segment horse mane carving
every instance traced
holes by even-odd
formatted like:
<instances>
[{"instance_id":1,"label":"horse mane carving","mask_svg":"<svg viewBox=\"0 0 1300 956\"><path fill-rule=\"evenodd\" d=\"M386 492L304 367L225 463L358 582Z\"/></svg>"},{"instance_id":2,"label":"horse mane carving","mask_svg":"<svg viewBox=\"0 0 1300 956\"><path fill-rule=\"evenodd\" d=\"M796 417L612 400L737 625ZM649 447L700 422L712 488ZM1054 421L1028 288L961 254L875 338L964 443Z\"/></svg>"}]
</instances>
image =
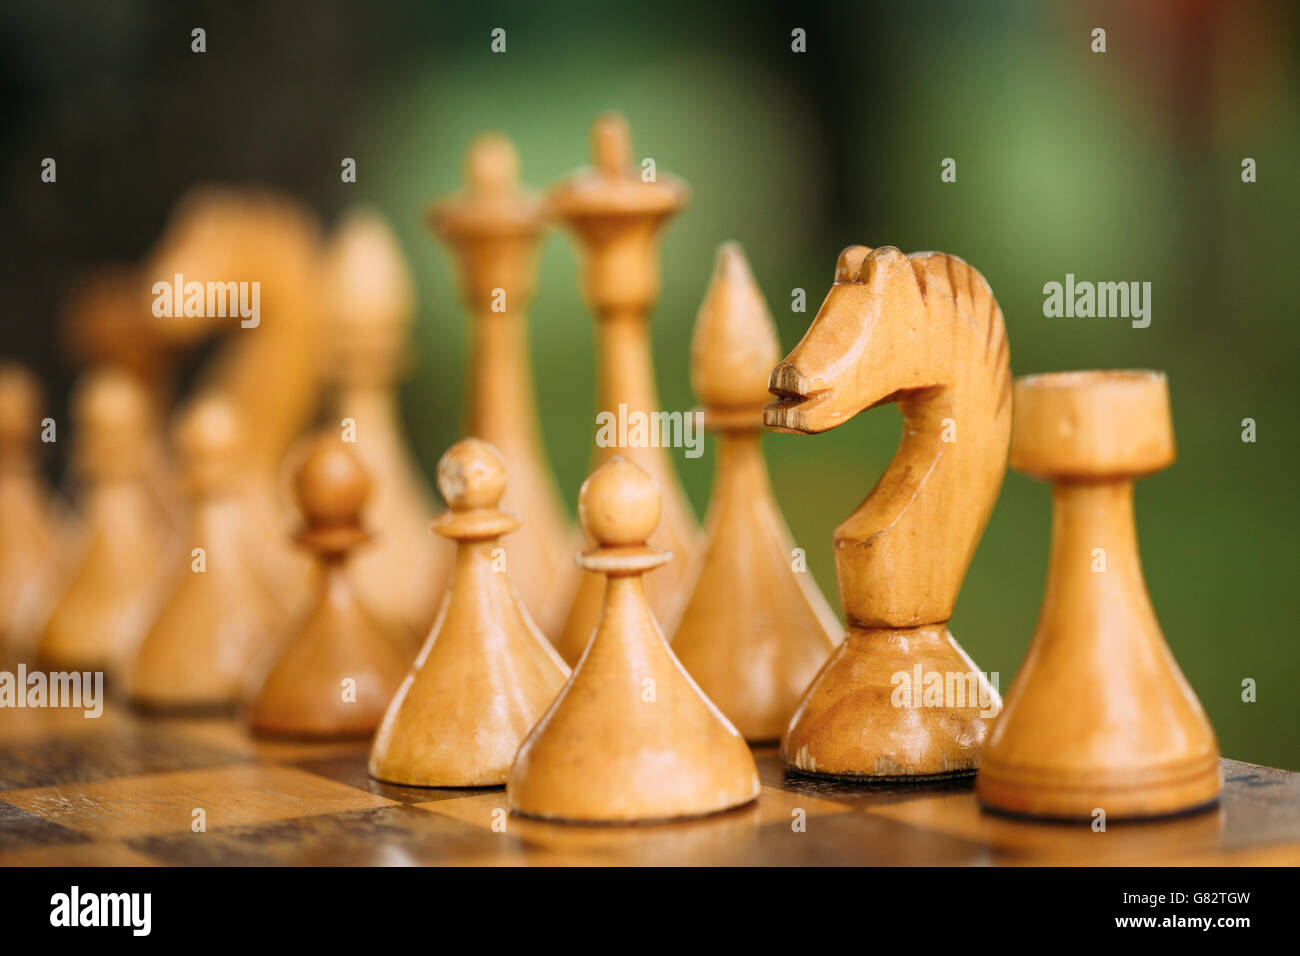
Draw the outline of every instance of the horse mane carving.
<instances>
[{"instance_id":1,"label":"horse mane carving","mask_svg":"<svg viewBox=\"0 0 1300 956\"><path fill-rule=\"evenodd\" d=\"M769 389L778 399L765 408L764 423L775 430L808 434L824 432L879 404L897 401L904 419L902 441L889 467L861 506L837 528L834 539L841 600L850 626L910 628L949 620L964 576L994 504L1005 472L1011 423L1009 351L1002 312L982 275L957 257L935 252L904 254L894 247L848 246L838 257L834 283L803 339L771 373Z\"/></svg>"}]
</instances>

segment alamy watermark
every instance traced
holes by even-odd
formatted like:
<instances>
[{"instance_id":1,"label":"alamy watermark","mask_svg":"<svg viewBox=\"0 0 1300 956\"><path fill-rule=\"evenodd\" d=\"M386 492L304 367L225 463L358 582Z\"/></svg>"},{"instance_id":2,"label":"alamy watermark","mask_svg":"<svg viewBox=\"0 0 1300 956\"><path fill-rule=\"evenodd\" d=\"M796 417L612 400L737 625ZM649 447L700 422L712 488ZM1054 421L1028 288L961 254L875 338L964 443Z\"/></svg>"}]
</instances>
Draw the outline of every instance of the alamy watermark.
<instances>
[{"instance_id":1,"label":"alamy watermark","mask_svg":"<svg viewBox=\"0 0 1300 956\"><path fill-rule=\"evenodd\" d=\"M28 671L25 664L20 663L16 672L0 671L0 708L58 708L83 709L85 718L99 718L103 712L103 672L52 672Z\"/></svg>"},{"instance_id":2,"label":"alamy watermark","mask_svg":"<svg viewBox=\"0 0 1300 956\"><path fill-rule=\"evenodd\" d=\"M1151 321L1151 282L1104 282L1076 281L1073 274L1067 274L1064 283L1050 281L1043 286L1044 301L1043 314L1047 317L1088 318L1129 318L1133 328L1147 328Z\"/></svg>"},{"instance_id":3,"label":"alamy watermark","mask_svg":"<svg viewBox=\"0 0 1300 956\"><path fill-rule=\"evenodd\" d=\"M116 927L129 928L134 936L148 936L151 931L151 912L152 894L148 892L83 892L78 885L72 885L67 893L54 893L50 899L51 910L49 921L52 927Z\"/></svg>"},{"instance_id":4,"label":"alamy watermark","mask_svg":"<svg viewBox=\"0 0 1300 956\"><path fill-rule=\"evenodd\" d=\"M999 673L923 671L922 665L918 662L911 671L896 671L891 678L894 689L891 695L892 706L900 708L953 708L980 707L980 717L990 718L997 716L1001 709L1001 701L998 693Z\"/></svg>"},{"instance_id":5,"label":"alamy watermark","mask_svg":"<svg viewBox=\"0 0 1300 956\"><path fill-rule=\"evenodd\" d=\"M154 296L152 309L154 317L207 317L212 318L239 317L242 328L256 328L260 323L260 281L212 282L185 281L183 273L176 273L171 282L163 280L154 283L151 290Z\"/></svg>"},{"instance_id":6,"label":"alamy watermark","mask_svg":"<svg viewBox=\"0 0 1300 956\"><path fill-rule=\"evenodd\" d=\"M598 447L636 448L652 447L661 448L673 447L685 449L684 455L688 458L698 458L703 454L704 418L702 411L676 412L657 411L650 413L628 410L627 404L619 404L617 412L601 411L596 414L597 431L595 440Z\"/></svg>"}]
</instances>

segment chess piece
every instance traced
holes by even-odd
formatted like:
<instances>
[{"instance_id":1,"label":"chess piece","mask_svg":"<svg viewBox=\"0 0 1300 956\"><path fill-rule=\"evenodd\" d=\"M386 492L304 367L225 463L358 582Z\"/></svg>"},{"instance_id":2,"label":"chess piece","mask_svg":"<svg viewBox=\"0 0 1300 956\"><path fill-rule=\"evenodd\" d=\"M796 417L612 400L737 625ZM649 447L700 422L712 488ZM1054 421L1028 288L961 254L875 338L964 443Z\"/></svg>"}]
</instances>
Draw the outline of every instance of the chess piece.
<instances>
[{"instance_id":1,"label":"chess piece","mask_svg":"<svg viewBox=\"0 0 1300 956\"><path fill-rule=\"evenodd\" d=\"M840 638L839 624L809 574L792 570L794 544L773 495L761 451L762 411L768 400L767 377L781 356L775 327L738 243L726 243L719 249L714 273L695 326L691 353L693 390L706 407L706 424L717 433L718 461L705 529L702 561L695 570L678 624L671 630L673 651L704 692L751 743L779 740L803 692Z\"/></svg>"},{"instance_id":2,"label":"chess piece","mask_svg":"<svg viewBox=\"0 0 1300 956\"><path fill-rule=\"evenodd\" d=\"M649 417L659 410L648 333L648 315L659 293L658 236L666 221L686 205L690 193L684 184L660 170L653 182L642 181L639 168L632 165L630 133L623 117L606 113L593 124L591 145L595 168L581 171L552 190L548 198L550 212L572 230L582 252L584 293L597 319L598 409L630 422L635 415ZM678 602L697 535L696 521L664 447L600 447L595 449L595 466L619 453L645 470L661 489L663 517L652 545L684 556L645 584L650 604L657 615L668 615ZM556 646L571 665L580 656L593 632L604 586L601 574L587 573L582 579Z\"/></svg>"},{"instance_id":3,"label":"chess piece","mask_svg":"<svg viewBox=\"0 0 1300 956\"><path fill-rule=\"evenodd\" d=\"M298 534L299 543L314 552L321 571L317 602L293 642L267 677L253 705L250 723L255 731L269 734L328 737L370 734L375 730L405 671L406 661L360 602L346 566L353 552L370 538L359 517L371 484L357 457L337 437L327 433L315 439L297 475L296 490L305 525Z\"/></svg>"},{"instance_id":4,"label":"chess piece","mask_svg":"<svg viewBox=\"0 0 1300 956\"><path fill-rule=\"evenodd\" d=\"M148 474L155 430L150 399L144 386L134 375L116 368L91 372L79 385L71 401L78 448L75 464L85 488L82 495L83 551L37 642L37 658L51 669L105 671L114 677L146 630L164 593L167 577L159 571L171 561L174 534Z\"/></svg>"},{"instance_id":5,"label":"chess piece","mask_svg":"<svg viewBox=\"0 0 1300 956\"><path fill-rule=\"evenodd\" d=\"M249 525L253 519L244 478L243 426L231 404L221 395L202 396L180 416L175 434L190 498L189 524L183 539L184 550L167 599L141 644L129 668L128 692L134 705L151 710L191 710L228 709L242 699L251 671L265 649L280 638L286 615L258 574L251 557L262 542Z\"/></svg>"},{"instance_id":6,"label":"chess piece","mask_svg":"<svg viewBox=\"0 0 1300 956\"><path fill-rule=\"evenodd\" d=\"M518 601L501 557L500 537L519 528L518 520L498 508L506 488L507 471L501 455L488 443L472 437L455 444L438 465L438 486L450 509L434 520L434 531L456 542L455 566L440 617L412 669L389 706L370 753L370 775L385 782L418 786L469 787L502 785L523 739L550 705L570 671Z\"/></svg>"},{"instance_id":7,"label":"chess piece","mask_svg":"<svg viewBox=\"0 0 1300 956\"><path fill-rule=\"evenodd\" d=\"M1004 476L1011 417L1008 346L1001 312L983 276L959 259L940 253L901 254L896 248L849 246L839 255L832 287L801 343L771 372L770 389L777 398L764 412L765 424L779 431L814 434L826 431L885 401L897 401L903 416L903 438L893 461L865 502L834 532L836 566L848 633L807 690L782 740L787 764L804 773L837 777L900 779L970 773L976 769L989 724L1000 704L996 693L946 628L960 587Z\"/></svg>"},{"instance_id":8,"label":"chess piece","mask_svg":"<svg viewBox=\"0 0 1300 956\"><path fill-rule=\"evenodd\" d=\"M759 784L754 760L742 737L693 681L671 651L646 601L642 575L671 561L671 554L646 545L660 517L660 497L652 477L631 462L616 456L594 471L580 489L579 512L583 527L597 545L578 556L582 567L608 578L595 633L558 698L521 746L506 787L511 809L531 816L575 822L625 823L704 815L744 804L758 796Z\"/></svg>"},{"instance_id":9,"label":"chess piece","mask_svg":"<svg viewBox=\"0 0 1300 956\"><path fill-rule=\"evenodd\" d=\"M174 378L179 357L179 346L160 331L151 315L150 283L136 264L107 264L88 270L74 285L58 316L58 333L62 350L77 368L90 368L111 364L127 369L144 385L159 416L170 406L174 392Z\"/></svg>"},{"instance_id":10,"label":"chess piece","mask_svg":"<svg viewBox=\"0 0 1300 956\"><path fill-rule=\"evenodd\" d=\"M1169 467L1175 456L1167 383L1163 373L1143 371L1086 371L1027 376L1016 380L1011 465L1021 472L1053 482L1052 544L1045 597L1034 638L988 741L975 788L985 806L1039 817L1091 819L1099 807L1111 819L1162 815L1211 804L1220 792L1219 753L1213 730L1166 644L1148 597L1137 548L1133 508L1133 480Z\"/></svg>"},{"instance_id":11,"label":"chess piece","mask_svg":"<svg viewBox=\"0 0 1300 956\"><path fill-rule=\"evenodd\" d=\"M27 661L38 633L56 598L62 570L58 550L60 531L59 515L41 475L36 450L41 445L43 396L35 377L24 366L8 361L0 363L0 661Z\"/></svg>"},{"instance_id":12,"label":"chess piece","mask_svg":"<svg viewBox=\"0 0 1300 956\"><path fill-rule=\"evenodd\" d=\"M288 531L294 520L284 462L286 453L318 410L327 336L322 334L320 234L313 214L299 203L271 193L208 187L184 197L143 271L155 292L153 327L176 346L191 346L219 332L220 348L200 372L200 392L223 394L242 425L242 450L255 529L263 538L255 556L259 571L286 607L299 609L310 596L311 562L291 541ZM203 291L201 304L186 290Z\"/></svg>"},{"instance_id":13,"label":"chess piece","mask_svg":"<svg viewBox=\"0 0 1300 956\"><path fill-rule=\"evenodd\" d=\"M410 348L409 334L414 312L412 282L395 239L384 221L369 211L357 210L346 217L327 250L325 264L334 401L330 425L341 430L364 467L372 488L365 515L375 540L351 556L345 567L359 598L383 623L401 625L408 660L413 658L434 619L451 562L452 548L428 533L427 522L438 510L432 493L414 461L400 421L396 384L404 371Z\"/></svg>"},{"instance_id":14,"label":"chess piece","mask_svg":"<svg viewBox=\"0 0 1300 956\"><path fill-rule=\"evenodd\" d=\"M145 475L166 511L169 523L178 533L184 528L184 511L181 481L164 438L163 427L174 399L179 347L154 327L147 282L138 266L117 264L97 267L81 277L63 305L58 324L62 349L79 368L92 369L111 365L127 370L145 387L151 406L148 456L149 462Z\"/></svg>"},{"instance_id":15,"label":"chess piece","mask_svg":"<svg viewBox=\"0 0 1300 956\"><path fill-rule=\"evenodd\" d=\"M572 557L577 541L542 449L528 348L527 311L534 292L537 252L544 226L540 200L518 186L518 156L509 140L491 133L474 141L467 154L464 191L434 203L427 218L433 231L451 248L459 264L461 292L471 317L471 355L467 388L467 432L492 444L504 458L511 479L502 506L508 511L528 517L526 523L507 541L511 577L532 617L546 635L559 633L579 579Z\"/></svg>"}]
</instances>

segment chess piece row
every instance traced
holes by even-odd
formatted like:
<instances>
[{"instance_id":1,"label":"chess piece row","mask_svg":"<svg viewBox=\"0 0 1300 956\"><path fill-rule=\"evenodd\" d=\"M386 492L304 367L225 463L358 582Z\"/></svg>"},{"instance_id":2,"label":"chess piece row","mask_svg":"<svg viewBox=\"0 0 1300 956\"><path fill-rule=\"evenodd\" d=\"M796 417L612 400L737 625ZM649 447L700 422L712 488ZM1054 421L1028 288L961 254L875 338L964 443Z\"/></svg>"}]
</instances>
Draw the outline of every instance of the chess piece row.
<instances>
[{"instance_id":1,"label":"chess piece row","mask_svg":"<svg viewBox=\"0 0 1300 956\"><path fill-rule=\"evenodd\" d=\"M583 248L584 288L597 318L601 406L652 410L656 404L645 320L657 294L656 234L689 195L671 176L643 183L632 165L627 125L607 115L593 127L594 164L538 202L517 187L517 161L506 143L490 137L472 147L465 192L434 207L431 223L457 252L475 325L470 424L501 444L519 511L544 530L510 553L512 573L540 584L499 646L538 648L531 607L575 673L539 728L611 755L635 748L641 712L606 700L615 733L585 737L598 663L578 682L584 653L609 645L596 660L655 660L658 645L592 640L608 614L644 630L639 579L666 549L680 558L647 580L648 607L669 625L673 645L650 680L706 741L718 727L697 720L668 659L729 732L757 741L782 736L786 762L803 774L908 781L984 769L977 787L989 806L1047 816L1080 816L1089 800L1116 815L1149 815L1205 803L1218 791L1217 749L1204 716L1164 645L1144 593L1124 488L1173 458L1163 378L1107 372L1031 378L1016 385L1015 419L1003 316L982 276L953 256L850 247L840 255L826 300L800 345L781 363L770 319L737 248L724 246L693 340L692 379L718 437L719 463L704 545L695 548L693 522L663 449L622 449L628 459L584 495L657 486L663 515L641 538L582 514L597 547L582 558L583 578L570 602L560 567L570 538L537 442L523 322L543 219L566 222ZM160 504L149 470L148 404L119 376L99 376L84 409L90 545L41 641L51 659L123 655L164 580L167 597L131 667L137 700L159 706L232 700L253 672L254 637L293 617L312 580L272 522L275 474L299 431L312 368L290 365L284 401L265 394L273 357L298 339L314 304L310 229L264 227L295 218L272 204L235 215L243 202L212 195L187 207L152 261L198 273L269 254L266 236L281 234L275 290L280 333L235 344L216 376L225 406L199 404L179 433L191 503L188 537L211 541L217 552L251 558L171 576L154 568L167 522L141 520ZM409 280L382 225L355 218L326 255L334 323L337 413L364 437L350 466L334 444L308 454L297 488L319 572L310 624L289 644L263 640L265 656L280 658L252 714L265 732L338 733L373 725L396 671L381 633L396 620L418 635L450 571L454 583L483 577L483 542L505 533L511 520L468 474L492 470L481 448L460 449L449 463L447 530L458 552L432 550L411 519L428 501L405 455L390 397L410 312ZM969 701L924 709L895 706L890 684L900 671L972 675L976 700L996 696L945 626L999 488L1010 443L1013 464L1058 482L1056 537L1044 621L1001 719L993 721ZM822 432L885 400L900 403L905 439L876 489L835 534L836 558L848 632L842 641L818 593L786 563L790 542L756 449L760 425L801 434ZM395 778L427 756L431 737L404 754L392 741L455 721L442 694L415 693L433 678L409 675L376 749L376 775ZM597 812L543 808L579 800L553 770L575 757L537 744L527 785L511 786L526 813L583 819ZM485 631L472 601L447 631L451 592L416 669L446 677L474 643L447 637ZM1090 534L1114 543L1111 577L1077 581L1076 550ZM680 815L687 804L652 806L658 787L599 797L608 813ZM530 707L495 727L527 725L559 663L545 646L531 661ZM377 488L369 512L384 545L366 549L358 511L366 482ZM488 675L465 706L482 720L503 675ZM1099 645L1129 662L1124 681L1093 667ZM491 751L499 777L505 746L461 747L466 764ZM1067 732L1042 716L1074 707ZM384 611L382 625L361 626L364 605ZM357 672L339 696L337 663ZM255 493L233 493L239 475L250 475ZM1135 705L1135 679L1157 691ZM499 313L489 301L502 289L511 307ZM232 419L251 429L242 443Z\"/></svg>"}]
</instances>

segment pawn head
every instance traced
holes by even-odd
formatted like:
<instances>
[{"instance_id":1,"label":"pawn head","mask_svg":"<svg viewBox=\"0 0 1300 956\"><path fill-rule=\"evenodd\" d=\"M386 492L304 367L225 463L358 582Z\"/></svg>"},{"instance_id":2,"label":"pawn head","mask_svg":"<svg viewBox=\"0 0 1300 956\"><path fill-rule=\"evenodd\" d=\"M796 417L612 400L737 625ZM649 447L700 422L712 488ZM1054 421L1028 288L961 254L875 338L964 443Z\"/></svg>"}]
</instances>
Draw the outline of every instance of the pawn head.
<instances>
[{"instance_id":1,"label":"pawn head","mask_svg":"<svg viewBox=\"0 0 1300 956\"><path fill-rule=\"evenodd\" d=\"M184 461L189 464L213 461L227 461L238 454L242 443L239 418L230 402L220 396L205 396L195 401L181 416L177 424L175 435L177 447Z\"/></svg>"},{"instance_id":2,"label":"pawn head","mask_svg":"<svg viewBox=\"0 0 1300 956\"><path fill-rule=\"evenodd\" d=\"M145 387L137 377L123 369L109 367L91 373L80 385L73 399L74 416L82 426L94 431L129 431L145 427L150 415L149 400Z\"/></svg>"},{"instance_id":3,"label":"pawn head","mask_svg":"<svg viewBox=\"0 0 1300 956\"><path fill-rule=\"evenodd\" d=\"M627 547L644 545L659 523L661 508L660 494L654 479L638 466L620 456L616 456L595 470L581 486L579 501L579 516L584 529L600 545L606 547Z\"/></svg>"},{"instance_id":4,"label":"pawn head","mask_svg":"<svg viewBox=\"0 0 1300 956\"><path fill-rule=\"evenodd\" d=\"M212 493L232 485L242 465L243 437L239 416L230 402L219 395L206 395L195 400L179 417L174 433L175 443L183 463L191 492L198 494Z\"/></svg>"},{"instance_id":5,"label":"pawn head","mask_svg":"<svg viewBox=\"0 0 1300 956\"><path fill-rule=\"evenodd\" d=\"M310 529L333 526L357 526L362 508L370 490L370 480L356 456L334 435L328 434L314 439L296 476L295 489L299 507Z\"/></svg>"},{"instance_id":6,"label":"pawn head","mask_svg":"<svg viewBox=\"0 0 1300 956\"><path fill-rule=\"evenodd\" d=\"M437 468L437 483L440 493L450 509L456 512L496 508L505 492L506 484L506 468L499 452L489 443L477 438L467 438L452 446L442 457Z\"/></svg>"},{"instance_id":7,"label":"pawn head","mask_svg":"<svg viewBox=\"0 0 1300 956\"><path fill-rule=\"evenodd\" d=\"M79 467L98 477L138 475L145 469L153 411L147 389L136 375L113 365L90 373L78 384L72 399L72 416L79 431Z\"/></svg>"}]
</instances>

